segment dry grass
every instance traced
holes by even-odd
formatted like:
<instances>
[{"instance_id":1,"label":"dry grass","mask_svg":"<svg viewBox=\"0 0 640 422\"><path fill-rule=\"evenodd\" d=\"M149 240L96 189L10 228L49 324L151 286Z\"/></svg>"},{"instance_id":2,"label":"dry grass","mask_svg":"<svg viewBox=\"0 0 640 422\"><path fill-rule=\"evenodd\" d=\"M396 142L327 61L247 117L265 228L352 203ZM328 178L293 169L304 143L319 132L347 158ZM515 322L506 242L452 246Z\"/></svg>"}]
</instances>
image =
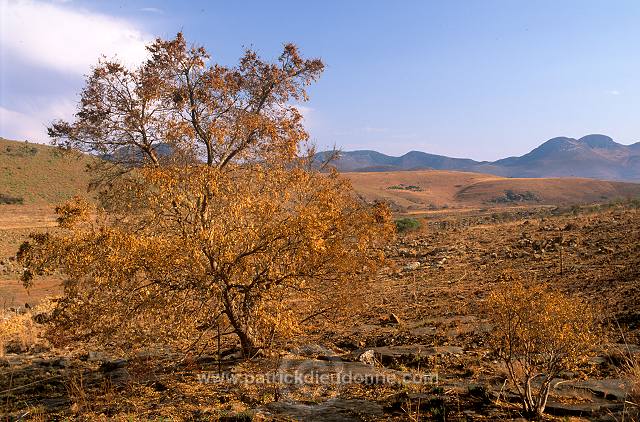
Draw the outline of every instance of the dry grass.
<instances>
[{"instance_id":1,"label":"dry grass","mask_svg":"<svg viewBox=\"0 0 640 422\"><path fill-rule=\"evenodd\" d=\"M458 356L444 355L425 362L424 371L440 373L444 391L421 390L419 386L399 387L389 385L347 386L338 392L342 398L384 402L389 397L408 395L412 398L404 401L395 420L435 420L440 401L429 402L430 398L443 398L448 417L483 403L484 408L477 410L479 420L510 420L518 416L516 405L508 402L506 386L501 402L470 397L464 385L483 385L488 391L499 390L504 381L500 367L488 358L483 313L487 293L495 287L497 275L507 268L529 273L567 294L576 295L591 303L603 303L608 316L616 317L625 329L637 313L638 301L640 218L637 210L613 208L592 213L530 216L504 222L488 221L485 216L464 214L446 221L424 218L422 228L404 237L389 249L389 265L371 290L364 309L346 324L339 323L320 340L316 337L301 340L344 349L390 344L454 345L464 347L464 353ZM156 361L131 363L132 382L123 389L115 388L97 377L99 364L80 360L67 352L53 350L42 355L51 360L63 352L71 362L68 368L37 367L37 373L26 363L10 368L16 374L11 382L0 368L0 391L42 380L42 390L19 390L14 395L0 398L12 415L30 414L24 419L49 420L55 417L99 420L104 413L119 420L212 418L242 414L287 395L297 400L315 404L338 393L332 391L305 389L289 392L266 385L231 386L224 384L201 384L195 376L200 372L216 372L216 364L176 365L177 358L163 355ZM25 316L14 314L10 322L20 329L12 331L11 339L27 343L37 338L37 326L30 325ZM270 371L279 366L264 357L254 362L227 365L222 368L251 373ZM621 378L618 369L594 368L588 364L578 373L593 378ZM550 241L563 235L564 273L560 276L558 248L549 246L542 252L536 245ZM628 398L628 409L639 403L638 390L639 373L637 364L630 367L625 376L634 380L636 388ZM69 401L59 407L44 409L32 404L62 396ZM397 314L402 323L393 327L379 321L390 313ZM625 334L630 344L639 344L640 329ZM405 265L417 261L421 263L418 270L405 270ZM7 360L30 359L29 354L9 356ZM47 371L60 378L57 385L48 379ZM415 370L409 363L400 370ZM457 391L448 385L462 385ZM65 370L76 375L65 376Z\"/></svg>"},{"instance_id":2,"label":"dry grass","mask_svg":"<svg viewBox=\"0 0 640 422\"><path fill-rule=\"evenodd\" d=\"M627 366L626 375L630 382L630 386L629 399L630 404L636 407L640 408L640 361L639 357L629 358Z\"/></svg>"},{"instance_id":3,"label":"dry grass","mask_svg":"<svg viewBox=\"0 0 640 422\"><path fill-rule=\"evenodd\" d=\"M515 202L508 205L565 205L609 201L614 199L640 196L640 184L602 181L591 179L567 178L504 178L485 174L451 171L429 170L416 171L349 173L344 174L351 182L357 192L370 200L389 200L405 211L422 211L439 209L485 207L497 198L503 197L506 191L521 193L531 192L540 200L523 203ZM420 187L417 191L389 188L400 185Z\"/></svg>"},{"instance_id":4,"label":"dry grass","mask_svg":"<svg viewBox=\"0 0 640 422\"><path fill-rule=\"evenodd\" d=\"M5 351L8 345L14 345L24 350L26 350L37 343L45 340L38 338L42 330L40 326L34 322L33 316L49 312L52 308L53 304L51 300L44 300L38 305L31 309L26 310L21 308L20 311L14 310L4 310L0 318L0 356L4 356Z\"/></svg>"},{"instance_id":5,"label":"dry grass","mask_svg":"<svg viewBox=\"0 0 640 422\"><path fill-rule=\"evenodd\" d=\"M14 197L23 198L25 205L34 204L44 205L62 202L78 194L86 194L88 182L88 174L85 170L87 165L92 159L88 156L75 153L63 153L56 148L39 144L11 141L0 138L0 193ZM0 205L0 209L4 209L5 205Z\"/></svg>"}]
</instances>

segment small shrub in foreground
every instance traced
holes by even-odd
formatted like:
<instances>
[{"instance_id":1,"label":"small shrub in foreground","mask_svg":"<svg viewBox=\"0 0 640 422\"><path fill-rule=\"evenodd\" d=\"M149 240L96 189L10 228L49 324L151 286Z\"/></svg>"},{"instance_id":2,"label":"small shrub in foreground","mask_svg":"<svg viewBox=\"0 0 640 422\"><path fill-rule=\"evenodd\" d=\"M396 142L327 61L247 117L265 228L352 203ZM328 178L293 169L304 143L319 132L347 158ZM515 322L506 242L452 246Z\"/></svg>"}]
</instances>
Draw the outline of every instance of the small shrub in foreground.
<instances>
[{"instance_id":1,"label":"small shrub in foreground","mask_svg":"<svg viewBox=\"0 0 640 422\"><path fill-rule=\"evenodd\" d=\"M521 399L524 412L528 417L539 418L544 411L552 382L562 371L574 369L586 356L599 339L596 328L595 315L591 309L576 299L551 290L549 286L543 283L526 284L523 280L510 274L503 276L503 281L488 297L488 314L494 329L491 335L490 344L494 351L505 363L512 381Z\"/></svg>"}]
</instances>

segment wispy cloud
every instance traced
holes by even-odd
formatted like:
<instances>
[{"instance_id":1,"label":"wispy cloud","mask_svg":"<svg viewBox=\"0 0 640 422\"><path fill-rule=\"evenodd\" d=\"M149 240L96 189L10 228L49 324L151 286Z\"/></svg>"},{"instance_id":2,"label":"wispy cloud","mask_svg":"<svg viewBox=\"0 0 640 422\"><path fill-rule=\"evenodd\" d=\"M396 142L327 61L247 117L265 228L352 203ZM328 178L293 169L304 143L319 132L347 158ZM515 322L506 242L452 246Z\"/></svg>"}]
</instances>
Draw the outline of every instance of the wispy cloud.
<instances>
[{"instance_id":1,"label":"wispy cloud","mask_svg":"<svg viewBox=\"0 0 640 422\"><path fill-rule=\"evenodd\" d=\"M366 133L383 133L388 131L388 129L383 127L371 127L367 126L367 127L362 128L362 131Z\"/></svg>"},{"instance_id":2,"label":"wispy cloud","mask_svg":"<svg viewBox=\"0 0 640 422\"><path fill-rule=\"evenodd\" d=\"M293 104L295 107L305 120L308 120L311 116L311 115L314 110L313 108L308 106L297 104Z\"/></svg>"},{"instance_id":3,"label":"wispy cloud","mask_svg":"<svg viewBox=\"0 0 640 422\"><path fill-rule=\"evenodd\" d=\"M621 95L621 92L617 90L608 90L604 92L608 93L607 94L615 96Z\"/></svg>"},{"instance_id":4,"label":"wispy cloud","mask_svg":"<svg viewBox=\"0 0 640 422\"><path fill-rule=\"evenodd\" d=\"M158 8L152 7L145 7L138 10L145 12L161 14L165 13L164 12L163 10Z\"/></svg>"},{"instance_id":5,"label":"wispy cloud","mask_svg":"<svg viewBox=\"0 0 640 422\"><path fill-rule=\"evenodd\" d=\"M2 11L1 47L3 55L10 54L38 66L54 69L65 73L86 74L101 55L109 57L116 55L123 62L129 64L141 62L146 55L145 43L153 37L146 34L129 21L76 8L67 4L49 3L27 0L12 1L8 0L0 0L0 7Z\"/></svg>"},{"instance_id":6,"label":"wispy cloud","mask_svg":"<svg viewBox=\"0 0 640 422\"><path fill-rule=\"evenodd\" d=\"M0 106L0 135L9 139L22 140L28 140L34 142L46 142L48 139L46 132L47 125L53 120L60 118L68 119L72 116L75 110L75 104L68 100L43 99L38 106L29 107L28 111L19 111Z\"/></svg>"},{"instance_id":7,"label":"wispy cloud","mask_svg":"<svg viewBox=\"0 0 640 422\"><path fill-rule=\"evenodd\" d=\"M342 131L338 131L333 134L336 136L343 136L363 134L375 134L388 133L390 129L383 127L379 127L365 126L363 127L357 127Z\"/></svg>"}]
</instances>

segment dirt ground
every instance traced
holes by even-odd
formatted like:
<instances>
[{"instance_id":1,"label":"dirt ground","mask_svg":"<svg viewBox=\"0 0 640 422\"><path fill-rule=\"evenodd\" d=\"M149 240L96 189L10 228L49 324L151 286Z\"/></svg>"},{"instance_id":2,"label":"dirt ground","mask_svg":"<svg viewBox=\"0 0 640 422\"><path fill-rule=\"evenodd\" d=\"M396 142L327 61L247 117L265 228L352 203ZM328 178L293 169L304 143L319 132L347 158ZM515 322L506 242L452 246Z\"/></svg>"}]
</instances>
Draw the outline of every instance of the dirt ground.
<instances>
[{"instance_id":1,"label":"dirt ground","mask_svg":"<svg viewBox=\"0 0 640 422\"><path fill-rule=\"evenodd\" d=\"M0 408L8 420L44 420L71 418L90 420L475 420L512 420L522 417L503 368L485 344L490 327L483 304L504 271L513 271L534 282L548 282L552 288L586 301L598 309L608 335L576 373L562 375L572 380L553 390L546 417L555 420L638 420L637 408L630 397L631 383L625 371L623 356L640 356L640 210L625 205L577 208L505 208L464 213L455 212L414 215L423 225L419 230L402 235L387 248L388 262L369 292L363 292L365 304L347 324L310 333L289 350L269 352L253 360L241 362L228 353L219 364L216 350L200 356L186 356L166 350L143 354L125 360L98 350L52 350L34 338L21 344L13 343L0 364ZM210 374L250 375L296 371L301 368L322 373L357 372L366 378L385 376L384 381L336 384L237 383L225 378L207 379ZM2 298L15 293L17 303L29 300L15 291L18 268L11 267L0 279ZM4 256L28 234L23 227L1 230ZM39 281L40 288L29 297L36 299L55 292L57 280ZM406 383L387 380L401 375L438 376L428 382ZM363 353L371 351L373 365L363 363ZM25 312L29 318L40 311Z\"/></svg>"}]
</instances>

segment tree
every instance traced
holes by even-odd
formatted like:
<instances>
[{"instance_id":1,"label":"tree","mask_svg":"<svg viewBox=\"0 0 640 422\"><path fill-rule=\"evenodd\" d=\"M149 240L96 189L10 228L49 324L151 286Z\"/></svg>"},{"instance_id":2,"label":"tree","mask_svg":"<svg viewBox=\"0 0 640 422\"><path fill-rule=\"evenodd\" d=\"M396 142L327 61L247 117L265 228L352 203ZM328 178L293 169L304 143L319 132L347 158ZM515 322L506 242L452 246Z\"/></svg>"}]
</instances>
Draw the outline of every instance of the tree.
<instances>
[{"instance_id":1,"label":"tree","mask_svg":"<svg viewBox=\"0 0 640 422\"><path fill-rule=\"evenodd\" d=\"M212 64L203 48L187 48L181 33L173 41L158 40L148 48L152 57L134 72L112 62L101 62L88 79L74 123L56 121L49 130L57 144L107 156L110 160L101 171L101 194L97 209L79 199L57 209L62 233L36 236L22 246L18 256L26 268L23 279L28 286L35 275L58 270L66 276L65 292L54 313L52 335L59 342L86 338L132 346L149 342L187 344L189 348L212 339L212 328L228 329L238 337L245 357L293 333L306 321L350 306L349 299L374 271L382 256L379 249L393 231L389 210L385 206L364 204L355 197L348 183L336 173L322 174L311 167L302 147L307 138L300 114L289 102L306 100L305 86L317 78L323 66L319 60L304 60L293 45L287 45L277 64L265 63L249 50L234 69Z\"/></svg>"},{"instance_id":2,"label":"tree","mask_svg":"<svg viewBox=\"0 0 640 422\"><path fill-rule=\"evenodd\" d=\"M552 382L562 371L573 369L586 357L598 339L594 314L590 308L578 300L553 291L545 283L526 284L522 279L509 272L503 276L502 282L488 297L488 313L490 321L494 327L490 341L493 350L505 363L510 377L521 399L524 412L530 417L538 418L542 416L546 405ZM534 386L534 381L539 381L539 386Z\"/></svg>"}]
</instances>

